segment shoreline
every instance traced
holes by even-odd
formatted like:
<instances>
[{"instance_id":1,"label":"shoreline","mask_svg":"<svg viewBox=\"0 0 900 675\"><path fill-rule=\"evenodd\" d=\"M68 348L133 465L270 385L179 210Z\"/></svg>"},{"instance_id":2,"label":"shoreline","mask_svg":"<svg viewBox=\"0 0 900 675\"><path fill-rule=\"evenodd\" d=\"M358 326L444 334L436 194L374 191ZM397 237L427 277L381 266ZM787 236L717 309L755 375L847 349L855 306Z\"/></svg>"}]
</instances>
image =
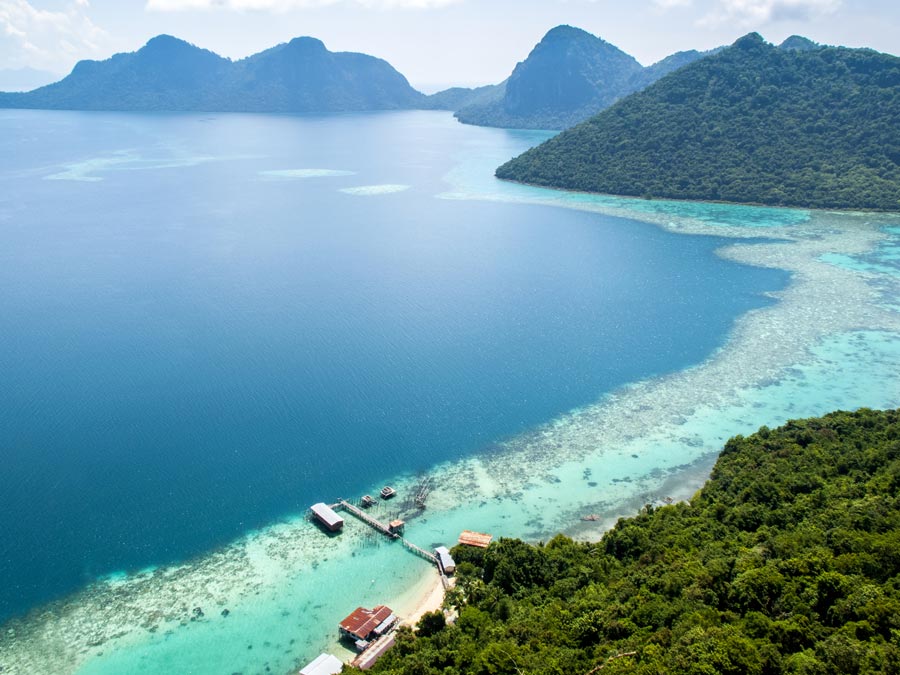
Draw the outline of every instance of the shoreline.
<instances>
[{"instance_id":1,"label":"shoreline","mask_svg":"<svg viewBox=\"0 0 900 675\"><path fill-rule=\"evenodd\" d=\"M441 609L445 596L445 590L439 574L434 574L432 569L431 578L414 601L411 599L405 603L398 603L397 614L402 617L401 624L414 628L416 624L424 614Z\"/></svg>"},{"instance_id":2,"label":"shoreline","mask_svg":"<svg viewBox=\"0 0 900 675\"><path fill-rule=\"evenodd\" d=\"M841 206L827 207L819 207L804 205L780 204L768 204L760 202L737 202L722 200L680 197L656 196L647 198L637 195L618 194L607 192L596 192L536 183L501 177L494 173L494 179L509 184L575 195L602 197L648 203L652 202L678 204L701 204L786 210L795 211L806 211L824 213L836 213L844 215L868 214L875 215L900 215L900 211L874 208ZM539 131L541 130L512 129L516 131Z\"/></svg>"}]
</instances>

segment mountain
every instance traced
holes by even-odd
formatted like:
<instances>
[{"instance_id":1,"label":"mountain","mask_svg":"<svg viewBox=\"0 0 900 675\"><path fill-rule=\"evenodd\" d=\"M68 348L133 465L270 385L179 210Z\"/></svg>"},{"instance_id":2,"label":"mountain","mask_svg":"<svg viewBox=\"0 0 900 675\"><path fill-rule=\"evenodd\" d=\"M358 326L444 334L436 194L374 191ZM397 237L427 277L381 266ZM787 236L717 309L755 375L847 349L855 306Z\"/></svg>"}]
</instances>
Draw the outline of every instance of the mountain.
<instances>
[{"instance_id":1,"label":"mountain","mask_svg":"<svg viewBox=\"0 0 900 675\"><path fill-rule=\"evenodd\" d=\"M499 178L559 188L624 195L824 208L900 210L900 58L866 49L827 47L810 50L778 49L753 33L717 54L691 63L590 119L503 165L496 171Z\"/></svg>"},{"instance_id":2,"label":"mountain","mask_svg":"<svg viewBox=\"0 0 900 675\"><path fill-rule=\"evenodd\" d=\"M861 410L790 422L778 429L762 428L750 436L728 440L705 486L688 501L670 505L648 504L634 517L621 519L598 541L577 542L560 535L534 546L515 539L498 538L486 549L458 545L452 551L456 564L456 587L447 592L445 603L458 616L451 626L440 612L424 615L415 634L407 627L396 634L396 645L369 672L375 675L405 675L409 673L557 673L597 675L870 675L896 673L900 657L900 456L900 411Z\"/></svg>"},{"instance_id":3,"label":"mountain","mask_svg":"<svg viewBox=\"0 0 900 675\"><path fill-rule=\"evenodd\" d=\"M203 110L212 108L212 101L216 100L218 83L227 78L232 62L213 53L167 35L161 35L152 39L137 52L117 54L104 61L85 60L77 63L70 75L58 82L27 93L0 97L0 104L4 107L98 110Z\"/></svg>"},{"instance_id":4,"label":"mountain","mask_svg":"<svg viewBox=\"0 0 900 675\"><path fill-rule=\"evenodd\" d=\"M469 106L458 111L457 117L464 123L509 127L562 128L613 102L632 75L641 70L641 65L633 58L612 45L580 29L569 26L558 26L547 33L525 60L517 65L508 80L503 99L486 104Z\"/></svg>"},{"instance_id":5,"label":"mountain","mask_svg":"<svg viewBox=\"0 0 900 675\"><path fill-rule=\"evenodd\" d=\"M45 71L38 70L30 68L21 68L19 69L0 69L0 91L19 92L29 91L53 82L59 79L58 75Z\"/></svg>"},{"instance_id":6,"label":"mountain","mask_svg":"<svg viewBox=\"0 0 900 675\"><path fill-rule=\"evenodd\" d=\"M583 30L569 26L558 26L547 33L525 60L517 65L507 82L503 95L487 101L473 101L457 109L456 117L463 123L490 126L523 128L560 129L574 125L607 107L623 96L643 88L668 73L707 54L695 51L681 52L647 68L642 67L634 58L601 39Z\"/></svg>"},{"instance_id":7,"label":"mountain","mask_svg":"<svg viewBox=\"0 0 900 675\"><path fill-rule=\"evenodd\" d=\"M305 36L235 62L171 36L159 35L136 52L116 55L104 61L81 61L64 80L29 93L0 95L0 107L103 110L234 111L275 112L319 112L408 108L417 106L426 98L410 86L406 79L385 61L363 54L328 51L322 42Z\"/></svg>"},{"instance_id":8,"label":"mountain","mask_svg":"<svg viewBox=\"0 0 900 675\"><path fill-rule=\"evenodd\" d=\"M800 51L808 51L817 49L822 46L805 37L797 35L792 35L783 41L779 46L780 49Z\"/></svg>"},{"instance_id":9,"label":"mountain","mask_svg":"<svg viewBox=\"0 0 900 675\"><path fill-rule=\"evenodd\" d=\"M359 53L335 53L328 51L321 41L308 37L300 37L235 63L233 91L241 102L242 110L288 112L366 110L378 110L417 107L426 97L411 87L405 77L383 60Z\"/></svg>"}]
</instances>

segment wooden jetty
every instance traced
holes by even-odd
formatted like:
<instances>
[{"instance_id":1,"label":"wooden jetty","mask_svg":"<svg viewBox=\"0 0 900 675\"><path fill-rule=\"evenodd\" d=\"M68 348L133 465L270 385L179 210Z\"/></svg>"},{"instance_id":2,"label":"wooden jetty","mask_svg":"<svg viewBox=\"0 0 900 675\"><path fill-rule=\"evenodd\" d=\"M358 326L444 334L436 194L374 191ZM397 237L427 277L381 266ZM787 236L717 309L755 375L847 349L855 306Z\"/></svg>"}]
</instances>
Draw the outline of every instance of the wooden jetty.
<instances>
[{"instance_id":1,"label":"wooden jetty","mask_svg":"<svg viewBox=\"0 0 900 675\"><path fill-rule=\"evenodd\" d=\"M367 524L389 537L394 539L399 538L399 534L392 531L389 525L383 523L345 500L341 500L339 504L343 509L355 516Z\"/></svg>"},{"instance_id":2,"label":"wooden jetty","mask_svg":"<svg viewBox=\"0 0 900 675\"><path fill-rule=\"evenodd\" d=\"M394 525L399 521L392 523L395 527L384 523L371 516L359 508L344 500L340 500L339 506L371 527L392 539L400 539L404 547L435 565L439 567L439 562L437 557L433 554L419 547L401 536Z\"/></svg>"},{"instance_id":3,"label":"wooden jetty","mask_svg":"<svg viewBox=\"0 0 900 675\"><path fill-rule=\"evenodd\" d=\"M403 545L415 554L427 560L439 568L439 562L437 557L433 554L415 545L404 538L401 538Z\"/></svg>"}]
</instances>

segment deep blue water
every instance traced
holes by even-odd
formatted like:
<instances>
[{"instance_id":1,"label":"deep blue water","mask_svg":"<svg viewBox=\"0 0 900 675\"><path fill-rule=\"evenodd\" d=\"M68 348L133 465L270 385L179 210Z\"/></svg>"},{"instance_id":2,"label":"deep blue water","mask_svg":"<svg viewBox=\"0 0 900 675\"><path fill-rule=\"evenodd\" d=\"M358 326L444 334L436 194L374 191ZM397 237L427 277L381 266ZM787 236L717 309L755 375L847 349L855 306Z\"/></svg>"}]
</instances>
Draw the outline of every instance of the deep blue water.
<instances>
[{"instance_id":1,"label":"deep blue water","mask_svg":"<svg viewBox=\"0 0 900 675\"><path fill-rule=\"evenodd\" d=\"M327 498L356 494L384 476L476 452L628 382L695 364L721 345L736 316L770 302L760 294L786 284L783 273L731 264L714 255L719 239L671 235L649 225L550 207L437 199L448 187L443 178L462 154L507 149L510 157L533 143L534 135L462 126L443 113L402 113L324 117L99 114L0 111L0 580L0 619L64 594L103 574L184 559ZM266 179L260 171L312 168L352 171L353 175L284 180ZM374 184L410 185L407 191L366 197L338 190Z\"/></svg>"}]
</instances>

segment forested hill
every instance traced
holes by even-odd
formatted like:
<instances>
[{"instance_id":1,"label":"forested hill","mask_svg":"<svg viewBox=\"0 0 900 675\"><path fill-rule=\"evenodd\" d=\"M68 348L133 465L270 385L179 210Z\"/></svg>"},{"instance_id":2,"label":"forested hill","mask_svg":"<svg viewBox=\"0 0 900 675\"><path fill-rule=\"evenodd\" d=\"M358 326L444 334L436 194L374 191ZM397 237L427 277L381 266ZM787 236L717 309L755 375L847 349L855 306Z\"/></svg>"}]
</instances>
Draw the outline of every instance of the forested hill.
<instances>
[{"instance_id":1,"label":"forested hill","mask_svg":"<svg viewBox=\"0 0 900 675\"><path fill-rule=\"evenodd\" d=\"M418 637L402 631L395 647L372 672L411 675L618 675L779 675L857 675L900 672L900 411L877 412L865 409L799 421L728 441L706 486L688 503L643 510L639 516L622 520L598 543L576 543L560 535L541 547L503 538L485 550L455 547L458 582L447 601L461 610L454 626L444 626L442 614L428 614L420 621Z\"/></svg>"},{"instance_id":2,"label":"forested hill","mask_svg":"<svg viewBox=\"0 0 900 675\"><path fill-rule=\"evenodd\" d=\"M405 77L385 61L365 54L329 51L321 41L310 37L301 37L235 62L171 36L159 35L136 52L119 54L103 61L82 61L61 81L26 93L0 94L0 107L91 110L138 110L262 112L332 112L416 108L427 98L411 87Z\"/></svg>"},{"instance_id":3,"label":"forested hill","mask_svg":"<svg viewBox=\"0 0 900 675\"><path fill-rule=\"evenodd\" d=\"M749 34L718 54L693 62L572 129L508 162L497 170L497 177L545 186L622 195L737 202L806 207L900 210L900 58L870 50L811 46L780 49L764 42L758 34Z\"/></svg>"}]
</instances>

